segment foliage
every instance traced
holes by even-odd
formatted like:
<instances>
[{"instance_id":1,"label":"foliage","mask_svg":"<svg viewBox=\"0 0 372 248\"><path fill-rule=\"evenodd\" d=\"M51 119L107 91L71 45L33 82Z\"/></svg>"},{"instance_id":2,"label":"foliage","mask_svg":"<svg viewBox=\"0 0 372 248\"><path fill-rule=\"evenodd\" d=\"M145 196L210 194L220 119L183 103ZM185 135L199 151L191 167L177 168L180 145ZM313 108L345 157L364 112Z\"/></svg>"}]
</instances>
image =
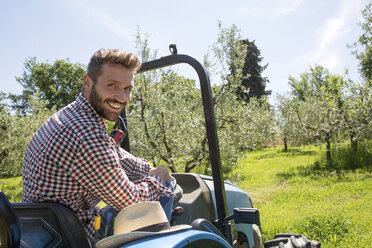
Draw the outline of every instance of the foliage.
<instances>
[{"instance_id":1,"label":"foliage","mask_svg":"<svg viewBox=\"0 0 372 248\"><path fill-rule=\"evenodd\" d=\"M341 173L342 171L355 170L360 169L368 171L372 171L372 150L370 142L364 142L359 144L357 152L356 152L350 144L336 144L331 147L332 157L330 161L327 161L325 157L321 156L316 162L308 166L304 167L299 167L298 170L299 174L306 176L315 175L326 175L332 173Z\"/></svg>"},{"instance_id":2,"label":"foliage","mask_svg":"<svg viewBox=\"0 0 372 248\"><path fill-rule=\"evenodd\" d=\"M3 110L0 112L0 176L16 176L21 174L21 170L24 153L28 143L33 135L39 127L55 110L54 108L50 110L47 108L47 104L40 100L40 95L37 93L29 98L30 103L31 113L26 114L24 117L16 116L10 114Z\"/></svg>"},{"instance_id":3,"label":"foliage","mask_svg":"<svg viewBox=\"0 0 372 248\"><path fill-rule=\"evenodd\" d=\"M165 163L173 172L182 170L189 171L199 163L204 157L203 149L206 147L202 145L203 134L200 128L204 126L201 123L200 95L195 86L195 82L178 75L172 69L162 70L163 69L142 73L137 75L134 82L135 90L133 93L131 103L127 108L128 124L132 152L138 156L143 157L151 161L156 166ZM148 40L146 36L143 40L138 31L136 44L139 51L138 53L144 62L155 59L156 51L152 53L148 47Z\"/></svg>"},{"instance_id":4,"label":"foliage","mask_svg":"<svg viewBox=\"0 0 372 248\"><path fill-rule=\"evenodd\" d=\"M213 87L213 94L215 101L215 112L221 151L227 159L223 161L224 165L234 163L240 150L245 149L253 149L265 142L273 141L275 132L274 125L274 118L273 110L265 97L258 99L253 99L248 103L237 100L236 95L237 90L241 85L244 75L244 66L247 52L247 45L241 41L240 31L234 24L230 29L222 28L221 23L219 23L220 32L216 43L213 44L211 51L205 57L205 66L212 76L219 76L221 84Z\"/></svg>"},{"instance_id":5,"label":"foliage","mask_svg":"<svg viewBox=\"0 0 372 248\"><path fill-rule=\"evenodd\" d=\"M199 158L201 150L206 147L190 144L202 144L204 136L200 127L201 117L200 109L198 105L200 100L195 87L195 83L188 79L178 76L173 72L168 70L163 72L158 80L150 79L144 74L139 75L136 79L136 91L133 95L132 103L128 109L129 129L134 138L131 138L131 144L132 150L138 155L148 158L156 165L162 161L166 163L170 168L174 172L181 169L177 160L179 158L184 162L186 171L190 171L203 157Z\"/></svg>"},{"instance_id":6,"label":"foliage","mask_svg":"<svg viewBox=\"0 0 372 248\"><path fill-rule=\"evenodd\" d=\"M51 109L54 105L58 110L76 99L77 95L81 92L83 83L83 76L85 73L85 66L77 63L71 63L69 59L63 60L56 60L53 64L46 62L37 62L36 57L30 57L25 60L24 69L22 76L16 78L17 82L23 86L23 91L21 95L16 95L10 94L9 97L11 100L13 109L18 111L19 114L24 115L32 109L28 99L38 91L40 92L40 97L44 102L48 102L46 107Z\"/></svg>"},{"instance_id":7,"label":"foliage","mask_svg":"<svg viewBox=\"0 0 372 248\"><path fill-rule=\"evenodd\" d=\"M196 86L194 81L180 76L171 69L162 69L137 75L135 81L136 89L133 93L131 104L128 108L128 117L132 151L137 155L149 159L156 165L162 164L169 167L173 172L178 171L189 172L199 165L206 165L205 160L209 158L200 90ZM220 78L220 84L212 87L215 115L224 166L226 169L237 157L237 150L249 148L254 149L257 145L270 139L273 135L273 117L272 110L265 99L253 101L247 105L237 101L235 93L237 88L241 83L245 52L246 47L242 44L238 28L234 25L230 28L224 28L219 24L220 31L217 41L211 48L211 52L205 57L205 66L212 75ZM156 58L156 51L152 53L148 47L148 38L143 39L138 32L137 41L138 54L142 57L142 61L147 61ZM235 68L233 74L229 73L231 67ZM207 169L205 173L209 174L211 170Z\"/></svg>"},{"instance_id":8,"label":"foliage","mask_svg":"<svg viewBox=\"0 0 372 248\"><path fill-rule=\"evenodd\" d=\"M353 227L350 220L346 218L340 214L334 214L325 216L321 215L308 217L294 224L294 229L298 231L298 232L312 240L316 240L322 243L327 242L334 244L335 247L352 231Z\"/></svg>"},{"instance_id":9,"label":"foliage","mask_svg":"<svg viewBox=\"0 0 372 248\"><path fill-rule=\"evenodd\" d=\"M271 94L271 91L265 90L266 85L269 81L267 77L262 76L263 71L267 68L268 64L263 66L259 64L263 61L263 57L260 57L260 51L257 47L254 41L250 41L247 39L240 41L247 46L247 51L243 68L243 76L242 80L241 85L237 87L237 93L238 99L243 100L249 102L251 98L259 98L263 96L267 96Z\"/></svg>"},{"instance_id":10,"label":"foliage","mask_svg":"<svg viewBox=\"0 0 372 248\"><path fill-rule=\"evenodd\" d=\"M326 143L327 156L327 160L331 161L330 143L336 139L343 139L349 136L351 142L354 150L356 151L358 142L370 139L371 135L372 120L370 115L372 96L370 87L368 87L368 83L356 84L344 78L347 76L332 75L328 70L320 66L311 67L309 72L305 72L300 75L300 79L290 78L291 91L289 96L279 96L279 104L278 109L279 115L278 122L281 134L286 139L291 141L296 144L306 144L313 143L318 141Z\"/></svg>"},{"instance_id":11,"label":"foliage","mask_svg":"<svg viewBox=\"0 0 372 248\"><path fill-rule=\"evenodd\" d=\"M364 142L359 144L358 149L356 151L352 148L350 144L337 144L332 147L332 162L338 170L349 170L364 169L372 171L372 146L371 142Z\"/></svg>"},{"instance_id":12,"label":"foliage","mask_svg":"<svg viewBox=\"0 0 372 248\"><path fill-rule=\"evenodd\" d=\"M0 111L5 111L6 109L7 104L3 102L6 98L6 94L5 93L0 91Z\"/></svg>"},{"instance_id":13,"label":"foliage","mask_svg":"<svg viewBox=\"0 0 372 248\"><path fill-rule=\"evenodd\" d=\"M296 144L300 144L313 143L317 141L325 142L327 145L327 164L331 166L331 141L344 141L347 136L350 140L352 149L356 153L358 150L358 143L371 139L372 119L371 111L372 107L371 70L372 72L372 50L371 13L372 5L370 2L362 12L361 20L359 24L363 30L363 34L359 37L359 41L348 47L356 49L353 52L360 61L360 71L365 80L363 83L355 83L350 80L346 79L347 74L343 76L335 75L330 74L327 69L320 66L310 67L310 71L300 75L300 79L290 78L291 94L288 96L279 96L278 117L278 124L280 132L285 142L288 140Z\"/></svg>"},{"instance_id":14,"label":"foliage","mask_svg":"<svg viewBox=\"0 0 372 248\"><path fill-rule=\"evenodd\" d=\"M320 66L310 67L310 71L301 74L298 80L292 77L290 79L291 92L289 97L280 96L279 100L280 104L279 107L281 122L282 133L287 139L294 140L299 143L310 143L319 140L325 142L330 142L330 139L338 133L340 126L340 119L339 112L337 108L337 98L341 93L346 84L345 80L338 76L331 75L328 70Z\"/></svg>"},{"instance_id":15,"label":"foliage","mask_svg":"<svg viewBox=\"0 0 372 248\"><path fill-rule=\"evenodd\" d=\"M361 27L363 32L360 36L357 42L348 46L353 49L353 53L360 62L359 67L361 73L363 77L368 83L369 80L369 85L371 85L372 75L372 3L368 3L365 8L362 12L361 20L358 25ZM359 48L362 50L358 51L358 49Z\"/></svg>"},{"instance_id":16,"label":"foliage","mask_svg":"<svg viewBox=\"0 0 372 248\"><path fill-rule=\"evenodd\" d=\"M370 140L372 137L372 117L371 113L372 107L372 89L370 83L366 82L360 84L350 83L348 86L347 90L342 99L338 99L338 106L340 110L340 113L343 118L343 124L342 133L347 133L350 137L351 142L355 151L357 151L357 146L356 148L355 143L365 140Z\"/></svg>"}]
</instances>

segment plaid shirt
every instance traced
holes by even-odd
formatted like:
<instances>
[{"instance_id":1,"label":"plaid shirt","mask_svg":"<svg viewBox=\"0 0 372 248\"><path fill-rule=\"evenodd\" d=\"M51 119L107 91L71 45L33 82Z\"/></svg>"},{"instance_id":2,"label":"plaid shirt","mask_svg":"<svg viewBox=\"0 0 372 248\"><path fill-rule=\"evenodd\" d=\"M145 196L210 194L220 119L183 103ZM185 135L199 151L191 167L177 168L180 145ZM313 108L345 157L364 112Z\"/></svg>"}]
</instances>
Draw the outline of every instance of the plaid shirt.
<instances>
[{"instance_id":1,"label":"plaid shirt","mask_svg":"<svg viewBox=\"0 0 372 248\"><path fill-rule=\"evenodd\" d=\"M156 200L162 195L172 195L171 191L165 186L160 178L154 175L149 175L150 165L146 160L135 157L118 146L115 142L107 133L105 124L87 100L80 94L77 100L59 111L49 118L39 129L32 138L26 150L22 171L23 192L22 201L27 202L57 202L67 205L76 213L88 234L88 238L92 241L94 232L94 216L99 214L99 209L96 205L102 200L107 204L119 210L133 203Z\"/></svg>"}]
</instances>

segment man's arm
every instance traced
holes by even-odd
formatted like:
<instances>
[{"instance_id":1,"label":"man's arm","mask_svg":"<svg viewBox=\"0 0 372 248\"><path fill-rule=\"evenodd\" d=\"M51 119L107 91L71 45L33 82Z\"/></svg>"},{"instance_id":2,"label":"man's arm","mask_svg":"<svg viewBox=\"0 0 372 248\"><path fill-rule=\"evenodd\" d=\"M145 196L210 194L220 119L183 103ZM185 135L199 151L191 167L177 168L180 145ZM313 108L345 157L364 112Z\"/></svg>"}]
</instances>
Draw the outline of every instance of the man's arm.
<instances>
[{"instance_id":1,"label":"man's arm","mask_svg":"<svg viewBox=\"0 0 372 248\"><path fill-rule=\"evenodd\" d=\"M149 162L141 158L136 157L124 150L124 149L120 148L119 152L120 154L120 162L121 164L124 168L128 177L133 180L136 180L141 179L149 175L155 175L159 177L165 182L170 176L169 172L165 167L161 166L155 168L151 166Z\"/></svg>"},{"instance_id":2,"label":"man's arm","mask_svg":"<svg viewBox=\"0 0 372 248\"><path fill-rule=\"evenodd\" d=\"M123 167L128 177L133 181L140 180L148 176L151 168L150 163L146 160L134 156L120 147L116 147L118 148L117 150L121 166Z\"/></svg>"},{"instance_id":3,"label":"man's arm","mask_svg":"<svg viewBox=\"0 0 372 248\"><path fill-rule=\"evenodd\" d=\"M122 161L120 159L115 146L107 140L100 138L81 142L80 148L76 155L75 164L70 169L69 173L88 190L106 203L115 208L120 209L132 204L145 201L157 200L162 195L173 195L166 186L165 187L160 176L164 176L166 174L163 169L157 169L151 175L147 171L147 176L142 178L137 184L129 179L125 171L121 165Z\"/></svg>"}]
</instances>

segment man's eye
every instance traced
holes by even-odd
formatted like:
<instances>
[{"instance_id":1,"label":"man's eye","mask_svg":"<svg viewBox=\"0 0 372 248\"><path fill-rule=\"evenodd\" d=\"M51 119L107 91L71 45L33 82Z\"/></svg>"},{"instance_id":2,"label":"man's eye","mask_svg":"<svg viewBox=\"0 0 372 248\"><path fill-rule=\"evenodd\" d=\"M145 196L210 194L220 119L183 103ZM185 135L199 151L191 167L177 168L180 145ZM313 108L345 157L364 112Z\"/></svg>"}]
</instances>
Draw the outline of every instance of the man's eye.
<instances>
[{"instance_id":1,"label":"man's eye","mask_svg":"<svg viewBox=\"0 0 372 248\"><path fill-rule=\"evenodd\" d=\"M108 84L108 87L113 88L117 87L116 86L116 84L115 84L111 83L113 84Z\"/></svg>"}]
</instances>

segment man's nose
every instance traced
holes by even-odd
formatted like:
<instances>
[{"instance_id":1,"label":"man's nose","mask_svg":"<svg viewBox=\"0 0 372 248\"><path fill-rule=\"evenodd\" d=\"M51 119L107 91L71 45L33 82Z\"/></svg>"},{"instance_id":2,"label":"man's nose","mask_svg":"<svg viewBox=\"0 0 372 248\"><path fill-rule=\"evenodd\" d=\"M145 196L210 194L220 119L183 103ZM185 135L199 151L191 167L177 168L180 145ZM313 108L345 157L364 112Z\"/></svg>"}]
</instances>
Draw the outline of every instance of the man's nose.
<instances>
[{"instance_id":1,"label":"man's nose","mask_svg":"<svg viewBox=\"0 0 372 248\"><path fill-rule=\"evenodd\" d=\"M125 91L121 91L116 94L116 100L122 103L125 102L129 102L131 97L131 93L129 93L124 90Z\"/></svg>"}]
</instances>

